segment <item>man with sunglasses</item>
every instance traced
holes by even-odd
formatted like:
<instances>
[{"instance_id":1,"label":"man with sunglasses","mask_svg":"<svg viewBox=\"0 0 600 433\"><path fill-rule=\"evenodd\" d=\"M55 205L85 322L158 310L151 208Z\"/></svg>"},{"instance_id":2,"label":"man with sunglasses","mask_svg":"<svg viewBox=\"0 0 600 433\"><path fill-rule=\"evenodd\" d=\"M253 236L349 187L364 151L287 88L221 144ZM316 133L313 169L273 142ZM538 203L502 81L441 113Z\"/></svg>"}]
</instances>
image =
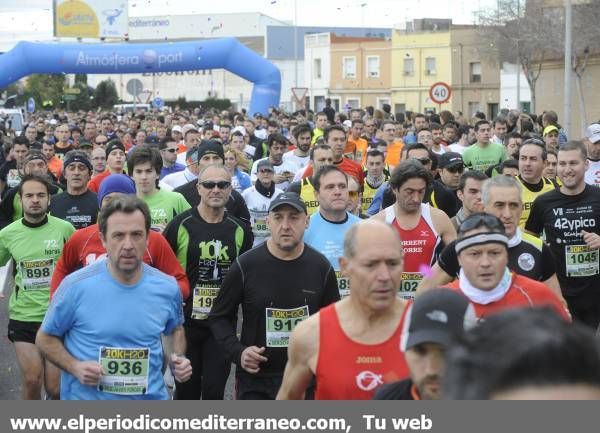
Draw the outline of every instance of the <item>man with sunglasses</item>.
<instances>
[{"instance_id":1,"label":"man with sunglasses","mask_svg":"<svg viewBox=\"0 0 600 433\"><path fill-rule=\"evenodd\" d=\"M349 295L349 288L348 279L341 276L339 265L339 259L343 254L343 243L346 232L355 224L360 221L360 218L346 211L349 199L348 184L348 176L342 170L335 166L324 166L313 177L313 181L316 197L319 202L319 210L310 217L310 223L304 238L306 243L326 256L335 271L341 298Z\"/></svg>"},{"instance_id":2,"label":"man with sunglasses","mask_svg":"<svg viewBox=\"0 0 600 433\"><path fill-rule=\"evenodd\" d=\"M521 275L511 272L507 266L509 240L502 222L495 216L484 213L476 213L467 218L459 227L458 236L454 247L457 254L461 269L459 278L448 286L465 295L474 306L476 315L479 320L484 319L489 315L502 310L519 307L550 306L558 314L566 320L571 320L559 297L544 284Z\"/></svg>"},{"instance_id":3,"label":"man with sunglasses","mask_svg":"<svg viewBox=\"0 0 600 433\"><path fill-rule=\"evenodd\" d=\"M423 198L432 181L432 175L420 162L410 160L403 162L394 169L389 183L396 198L395 204L386 208L379 213L374 218L390 225L399 233L404 253L404 272L402 276L402 283L399 288L400 296L406 299L414 298L414 293L419 283L427 272L427 268L434 264L443 245L447 245L456 238L456 233L449 218L443 211L433 208L428 204L423 202Z\"/></svg>"},{"instance_id":4,"label":"man with sunglasses","mask_svg":"<svg viewBox=\"0 0 600 433\"><path fill-rule=\"evenodd\" d=\"M454 213L456 213L460 207L460 202L458 198L457 192L459 185L461 176L464 172L464 163L462 157L459 153L451 152L447 152L439 156L438 160L438 164L440 179L446 188L453 192L453 196L455 200L455 205L456 209Z\"/></svg>"},{"instance_id":5,"label":"man with sunglasses","mask_svg":"<svg viewBox=\"0 0 600 433\"><path fill-rule=\"evenodd\" d=\"M521 231L518 224L522 210L522 188L514 177L500 175L484 181L481 186L481 194L483 205L483 211L500 219L504 226L505 233L508 238L508 266L510 270L516 273L541 282L552 289L557 296L562 297L556 274L556 270L550 249L542 240ZM417 290L421 292L436 287L441 287L460 275L460 267L454 243L450 243L443 249L436 264L432 267L430 275L423 279Z\"/></svg>"},{"instance_id":6,"label":"man with sunglasses","mask_svg":"<svg viewBox=\"0 0 600 433\"><path fill-rule=\"evenodd\" d=\"M166 179L188 172L195 173L193 178L188 180L173 190L182 194L192 207L196 207L200 202L202 196L198 194L197 181L197 173L210 165L224 165L224 153L222 145L218 141L212 140L202 140L199 146L188 152L188 161L193 163L182 172L176 173L165 178ZM226 208L228 213L240 219L249 226L250 224L250 215L246 204L241 194L233 188L226 203Z\"/></svg>"},{"instance_id":7,"label":"man with sunglasses","mask_svg":"<svg viewBox=\"0 0 600 433\"><path fill-rule=\"evenodd\" d=\"M231 364L217 343L208 325L208 316L230 267L237 257L252 247L253 235L247 224L226 212L225 207L232 190L230 174L222 164L204 166L199 173L196 188L201 199L198 205L176 216L169 224L163 233L187 275L192 289L192 299L187 302L184 309L187 349L186 356L191 362L193 371L191 380L185 383L177 383L175 397L182 400L213 399L223 399L226 382L230 372Z\"/></svg>"},{"instance_id":8,"label":"man with sunglasses","mask_svg":"<svg viewBox=\"0 0 600 433\"><path fill-rule=\"evenodd\" d=\"M177 162L177 155L178 147L177 140L171 136L166 136L160 140L158 149L162 158L162 166L159 178L162 179L167 175L185 170L186 166Z\"/></svg>"},{"instance_id":9,"label":"man with sunglasses","mask_svg":"<svg viewBox=\"0 0 600 433\"><path fill-rule=\"evenodd\" d=\"M528 218L533 201L539 196L549 191L556 189L558 185L552 180L543 177L543 173L547 163L547 150L543 141L536 138L531 138L523 142L518 151L518 157L519 175L517 179L523 187L522 192L523 211L518 225L523 229Z\"/></svg>"}]
</instances>

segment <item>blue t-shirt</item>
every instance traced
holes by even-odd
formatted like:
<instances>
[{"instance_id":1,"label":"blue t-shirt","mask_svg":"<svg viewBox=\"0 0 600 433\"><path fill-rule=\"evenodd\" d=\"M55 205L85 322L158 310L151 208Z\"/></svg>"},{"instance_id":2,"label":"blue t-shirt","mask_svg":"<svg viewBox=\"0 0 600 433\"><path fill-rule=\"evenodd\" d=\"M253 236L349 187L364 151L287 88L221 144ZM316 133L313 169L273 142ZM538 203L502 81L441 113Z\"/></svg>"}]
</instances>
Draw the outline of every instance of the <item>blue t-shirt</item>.
<instances>
[{"instance_id":1,"label":"blue t-shirt","mask_svg":"<svg viewBox=\"0 0 600 433\"><path fill-rule=\"evenodd\" d=\"M63 280L53 298L41 327L45 333L63 338L65 348L72 356L81 361L99 361L102 356L105 372L101 387L112 392L100 391L100 387L83 385L72 374L62 371L60 398L66 400L123 399L167 399L168 395L161 371L163 360L161 333L168 335L178 326L183 324L182 298L175 279L144 263L141 279L134 285L124 285L113 279L108 270L106 258L73 273ZM119 394L125 389L124 384L129 384L126 392L134 394ZM131 380L135 385L144 384L135 389L131 388Z\"/></svg>"},{"instance_id":2,"label":"blue t-shirt","mask_svg":"<svg viewBox=\"0 0 600 433\"><path fill-rule=\"evenodd\" d=\"M173 166L169 167L162 167L161 172L159 178L162 179L167 175L177 172L182 171L186 168L186 166L182 164L175 162Z\"/></svg>"},{"instance_id":3,"label":"blue t-shirt","mask_svg":"<svg viewBox=\"0 0 600 433\"><path fill-rule=\"evenodd\" d=\"M321 216L320 212L316 212L310 218L309 226L304 235L304 241L322 254L328 259L335 271L339 271L339 265L338 258L343 256L343 250L344 236L351 226L362 220L360 218L347 212L347 219L341 223L327 221Z\"/></svg>"}]
</instances>

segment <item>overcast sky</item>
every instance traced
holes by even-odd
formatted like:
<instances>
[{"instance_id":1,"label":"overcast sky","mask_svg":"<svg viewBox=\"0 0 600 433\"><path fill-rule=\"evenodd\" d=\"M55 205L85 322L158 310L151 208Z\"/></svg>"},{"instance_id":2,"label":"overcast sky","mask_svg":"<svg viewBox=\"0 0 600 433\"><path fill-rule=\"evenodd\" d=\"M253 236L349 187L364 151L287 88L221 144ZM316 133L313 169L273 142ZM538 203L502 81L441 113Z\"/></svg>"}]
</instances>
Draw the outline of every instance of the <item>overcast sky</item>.
<instances>
[{"instance_id":1,"label":"overcast sky","mask_svg":"<svg viewBox=\"0 0 600 433\"><path fill-rule=\"evenodd\" d=\"M452 18L454 23L469 24L473 23L475 11L495 4L495 0L309 0L297 0L297 25L369 27L390 27L415 18ZM213 0L129 0L129 17L138 16L223 13L242 12L260 12L280 20L294 22L294 0L239 0L217 2ZM52 0L0 0L0 50L5 51L21 40L40 41L52 39Z\"/></svg>"}]
</instances>

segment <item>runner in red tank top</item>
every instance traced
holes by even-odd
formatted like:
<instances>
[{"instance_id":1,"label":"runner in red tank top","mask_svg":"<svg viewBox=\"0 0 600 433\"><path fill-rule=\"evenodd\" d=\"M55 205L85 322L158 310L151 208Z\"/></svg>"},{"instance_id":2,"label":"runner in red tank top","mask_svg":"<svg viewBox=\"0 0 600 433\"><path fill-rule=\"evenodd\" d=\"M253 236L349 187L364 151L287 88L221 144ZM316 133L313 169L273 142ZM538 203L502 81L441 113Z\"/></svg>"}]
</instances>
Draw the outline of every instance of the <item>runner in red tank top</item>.
<instances>
[{"instance_id":1,"label":"runner in red tank top","mask_svg":"<svg viewBox=\"0 0 600 433\"><path fill-rule=\"evenodd\" d=\"M346 234L344 255L340 260L341 273L350 280L350 295L298 324L291 336L288 348L288 361L278 399L301 399L313 376L316 376L316 399L370 399L381 384L399 380L408 376L408 369L400 348L400 340L408 301L399 299L396 295L402 276L402 253L399 236L390 226L376 220L367 220L354 225Z\"/></svg>"},{"instance_id":2,"label":"runner in red tank top","mask_svg":"<svg viewBox=\"0 0 600 433\"><path fill-rule=\"evenodd\" d=\"M399 350L400 344L400 339L406 316L406 308L401 317L396 330L391 337L381 343L373 344L363 344L350 339L340 325L339 319L334 304L321 310L320 325L320 348L316 371L317 386L315 399L322 400L338 399L341 394L346 399L356 400L372 398L377 387L383 384L397 381L408 376L408 369L403 353ZM344 362L339 361L342 353Z\"/></svg>"},{"instance_id":3,"label":"runner in red tank top","mask_svg":"<svg viewBox=\"0 0 600 433\"><path fill-rule=\"evenodd\" d=\"M411 160L403 162L394 169L389 182L396 197L396 204L384 209L373 217L392 226L400 235L404 252L404 271L399 291L401 297L407 299L413 299L417 286L434 263L443 245L452 242L456 237L455 230L448 216L442 211L422 202L426 192L432 181L431 174L420 162Z\"/></svg>"}]
</instances>

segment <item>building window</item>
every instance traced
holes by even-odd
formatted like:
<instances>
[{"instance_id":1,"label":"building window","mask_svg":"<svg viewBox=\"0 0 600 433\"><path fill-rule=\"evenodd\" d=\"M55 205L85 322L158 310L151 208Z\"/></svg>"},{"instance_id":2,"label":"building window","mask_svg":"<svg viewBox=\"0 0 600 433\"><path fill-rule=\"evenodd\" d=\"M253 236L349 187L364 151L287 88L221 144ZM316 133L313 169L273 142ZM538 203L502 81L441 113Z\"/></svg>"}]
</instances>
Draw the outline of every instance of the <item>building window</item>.
<instances>
[{"instance_id":1,"label":"building window","mask_svg":"<svg viewBox=\"0 0 600 433\"><path fill-rule=\"evenodd\" d=\"M352 79L356 78L356 57L352 56L353 57L343 57L343 78L348 79Z\"/></svg>"},{"instance_id":2,"label":"building window","mask_svg":"<svg viewBox=\"0 0 600 433\"><path fill-rule=\"evenodd\" d=\"M470 117L471 117L475 115L475 113L482 111L480 109L480 103L477 101L472 101L468 103L468 108Z\"/></svg>"},{"instance_id":3,"label":"building window","mask_svg":"<svg viewBox=\"0 0 600 433\"><path fill-rule=\"evenodd\" d=\"M320 58L316 58L315 60L314 58L314 78L316 79L320 79L322 76L322 70L321 65L322 63Z\"/></svg>"},{"instance_id":4,"label":"building window","mask_svg":"<svg viewBox=\"0 0 600 433\"><path fill-rule=\"evenodd\" d=\"M354 98L347 98L346 101L346 108L351 109L360 108L360 99Z\"/></svg>"},{"instance_id":5,"label":"building window","mask_svg":"<svg viewBox=\"0 0 600 433\"><path fill-rule=\"evenodd\" d=\"M481 63L479 62L473 62L475 63L470 63L470 82L473 83L477 83L481 82Z\"/></svg>"},{"instance_id":6,"label":"building window","mask_svg":"<svg viewBox=\"0 0 600 433\"><path fill-rule=\"evenodd\" d=\"M435 57L427 57L425 60L425 74L428 75L436 75L437 71L436 70L436 61Z\"/></svg>"},{"instance_id":7,"label":"building window","mask_svg":"<svg viewBox=\"0 0 600 433\"><path fill-rule=\"evenodd\" d=\"M403 73L405 76L409 76L414 74L414 59L410 58L405 58L403 62L404 66L403 69Z\"/></svg>"},{"instance_id":8,"label":"building window","mask_svg":"<svg viewBox=\"0 0 600 433\"><path fill-rule=\"evenodd\" d=\"M372 78L381 76L380 75L380 57L378 56L367 56L367 78Z\"/></svg>"}]
</instances>

